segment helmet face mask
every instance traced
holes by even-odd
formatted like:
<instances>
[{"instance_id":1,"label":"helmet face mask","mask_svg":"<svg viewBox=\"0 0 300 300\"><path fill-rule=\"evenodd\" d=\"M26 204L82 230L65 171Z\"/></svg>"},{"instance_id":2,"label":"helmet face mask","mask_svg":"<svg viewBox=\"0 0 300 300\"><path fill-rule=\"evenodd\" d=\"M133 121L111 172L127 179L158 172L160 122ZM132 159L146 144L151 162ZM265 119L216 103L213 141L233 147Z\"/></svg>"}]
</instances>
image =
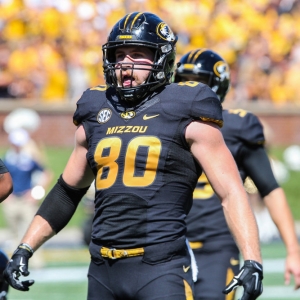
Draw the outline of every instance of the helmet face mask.
<instances>
[{"instance_id":1,"label":"helmet face mask","mask_svg":"<svg viewBox=\"0 0 300 300\"><path fill-rule=\"evenodd\" d=\"M167 24L155 15L150 13L140 13L137 12L127 15L118 22L113 28L109 36L106 44L102 46L103 54L103 64L104 72L107 84L115 88L121 99L128 101L135 102L141 101L149 94L162 85L168 84L171 80L175 58L175 46L177 39ZM134 75L134 70L148 70L149 74L146 80L141 84L137 86L125 87L122 85L118 84L116 73L122 66L116 62L116 58L115 53L118 48L127 46L140 48L145 47L151 50L154 54L153 64L146 67L140 63L134 62L131 67L131 74ZM128 67L128 64L123 63Z\"/></svg>"},{"instance_id":2,"label":"helmet face mask","mask_svg":"<svg viewBox=\"0 0 300 300\"><path fill-rule=\"evenodd\" d=\"M181 58L176 71L174 80L175 82L186 81L194 81L201 82L208 85L218 96L221 102L223 102L228 91L230 86L230 73L229 66L223 58L213 51L206 49L199 49L197 50L191 51L186 54Z\"/></svg>"}]
</instances>

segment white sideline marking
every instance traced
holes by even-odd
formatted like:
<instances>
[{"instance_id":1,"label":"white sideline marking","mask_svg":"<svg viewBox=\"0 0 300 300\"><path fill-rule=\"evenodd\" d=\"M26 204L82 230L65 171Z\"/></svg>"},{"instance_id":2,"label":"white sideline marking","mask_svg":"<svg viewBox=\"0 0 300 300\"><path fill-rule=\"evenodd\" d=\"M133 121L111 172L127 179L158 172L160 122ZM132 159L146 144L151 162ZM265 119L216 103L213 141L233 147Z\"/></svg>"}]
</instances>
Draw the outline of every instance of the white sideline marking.
<instances>
[{"instance_id":1,"label":"white sideline marking","mask_svg":"<svg viewBox=\"0 0 300 300\"><path fill-rule=\"evenodd\" d=\"M28 278L34 279L38 282L65 282L82 281L87 280L88 265L83 267L67 267L45 268L38 270L31 270ZM264 274L271 273L282 273L284 269L284 259L267 259L263 261Z\"/></svg>"},{"instance_id":2,"label":"white sideline marking","mask_svg":"<svg viewBox=\"0 0 300 300\"><path fill-rule=\"evenodd\" d=\"M263 293L259 298L259 300L276 299L281 299L279 300L288 299L300 299L300 290L295 291L293 286L292 285L288 286L282 286L284 285L280 286L271 286L263 287ZM240 299L242 295L242 288L238 288L236 295L236 299Z\"/></svg>"},{"instance_id":3,"label":"white sideline marking","mask_svg":"<svg viewBox=\"0 0 300 300\"><path fill-rule=\"evenodd\" d=\"M32 270L27 278L36 280L36 283L43 282L81 282L87 280L88 265L83 267L78 267L46 268L38 270ZM292 285L288 286L280 285L282 286L264 286L263 294L258 298L262 300L267 299L280 299L280 300L288 298L293 299L300 299L300 290L294 291L294 287ZM265 259L263 262L264 274L277 273L283 273L284 269L284 259ZM237 292L237 299L241 296L242 290L240 287ZM284 280L282 277L282 282Z\"/></svg>"},{"instance_id":4,"label":"white sideline marking","mask_svg":"<svg viewBox=\"0 0 300 300\"><path fill-rule=\"evenodd\" d=\"M285 259L263 259L263 270L264 274L271 273L283 273L284 271L285 263Z\"/></svg>"},{"instance_id":5,"label":"white sideline marking","mask_svg":"<svg viewBox=\"0 0 300 300\"><path fill-rule=\"evenodd\" d=\"M291 298L300 299L300 292L299 290L295 291L293 286L277 286L271 287L269 286L264 288L264 291L261 297L260 298L261 300L266 299L281 299Z\"/></svg>"},{"instance_id":6,"label":"white sideline marking","mask_svg":"<svg viewBox=\"0 0 300 300\"><path fill-rule=\"evenodd\" d=\"M51 268L46 268L38 270L34 270L30 271L30 274L27 278L32 279L36 280L36 283L41 282L81 282L87 280L88 266L84 267L73 267Z\"/></svg>"}]
</instances>

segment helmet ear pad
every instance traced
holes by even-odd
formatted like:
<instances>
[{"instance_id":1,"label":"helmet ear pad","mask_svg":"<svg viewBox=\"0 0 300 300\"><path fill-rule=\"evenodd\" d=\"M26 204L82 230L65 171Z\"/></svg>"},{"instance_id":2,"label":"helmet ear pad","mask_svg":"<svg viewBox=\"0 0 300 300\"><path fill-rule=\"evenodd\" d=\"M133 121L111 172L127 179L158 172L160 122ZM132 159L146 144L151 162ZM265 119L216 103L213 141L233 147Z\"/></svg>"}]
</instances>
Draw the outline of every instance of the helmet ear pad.
<instances>
[{"instance_id":1,"label":"helmet ear pad","mask_svg":"<svg viewBox=\"0 0 300 300\"><path fill-rule=\"evenodd\" d=\"M188 52L187 54L183 55L178 64L175 74L174 81L177 82L182 81L186 81L187 77L191 78L195 81L201 82L208 85L218 96L221 102L223 102L228 91L230 87L230 69L227 63L220 55L213 51L208 49L199 49Z\"/></svg>"},{"instance_id":2,"label":"helmet ear pad","mask_svg":"<svg viewBox=\"0 0 300 300\"><path fill-rule=\"evenodd\" d=\"M176 52L175 45L177 41L177 37L173 33L169 26L157 16L151 13L144 13L136 12L127 15L123 18L113 27L106 44L102 46L103 54L103 68L107 84L115 88L119 96L123 100L135 102L140 101L155 90L162 85L170 83L173 73ZM118 86L116 75L116 65L115 52L118 47L125 47L123 46L146 47L152 51L154 55L154 61L148 77L143 84L135 87L126 88Z\"/></svg>"}]
</instances>

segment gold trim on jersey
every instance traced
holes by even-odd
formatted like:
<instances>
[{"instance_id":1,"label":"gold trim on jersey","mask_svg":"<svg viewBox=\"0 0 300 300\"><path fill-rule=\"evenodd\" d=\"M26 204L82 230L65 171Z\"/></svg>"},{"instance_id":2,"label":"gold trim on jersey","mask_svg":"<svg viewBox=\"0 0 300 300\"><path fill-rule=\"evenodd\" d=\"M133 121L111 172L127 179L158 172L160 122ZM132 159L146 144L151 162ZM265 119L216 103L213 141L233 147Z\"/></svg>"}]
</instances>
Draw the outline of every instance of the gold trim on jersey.
<instances>
[{"instance_id":1,"label":"gold trim on jersey","mask_svg":"<svg viewBox=\"0 0 300 300\"><path fill-rule=\"evenodd\" d=\"M106 91L109 87L106 85L101 85L97 86L89 89L91 90Z\"/></svg>"},{"instance_id":2,"label":"gold trim on jersey","mask_svg":"<svg viewBox=\"0 0 300 300\"><path fill-rule=\"evenodd\" d=\"M191 249L198 249L203 247L203 242L195 242L189 241L189 246L190 244Z\"/></svg>"},{"instance_id":3,"label":"gold trim on jersey","mask_svg":"<svg viewBox=\"0 0 300 300\"><path fill-rule=\"evenodd\" d=\"M183 281L185 289L185 294L186 300L193 300L194 298L193 299L193 294L192 289L186 280L183 279Z\"/></svg>"},{"instance_id":4,"label":"gold trim on jersey","mask_svg":"<svg viewBox=\"0 0 300 300\"><path fill-rule=\"evenodd\" d=\"M216 123L219 127L223 127L223 121L221 120L211 119L213 118L201 117L200 115L200 119L205 122L211 122Z\"/></svg>"}]
</instances>

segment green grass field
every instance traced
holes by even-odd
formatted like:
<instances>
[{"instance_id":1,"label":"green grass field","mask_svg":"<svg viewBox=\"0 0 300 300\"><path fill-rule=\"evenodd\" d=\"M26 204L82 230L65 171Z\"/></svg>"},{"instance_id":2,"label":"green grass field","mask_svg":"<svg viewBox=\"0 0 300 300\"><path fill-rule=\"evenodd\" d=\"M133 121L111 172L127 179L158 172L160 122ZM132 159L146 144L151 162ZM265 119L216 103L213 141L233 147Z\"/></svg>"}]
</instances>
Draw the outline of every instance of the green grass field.
<instances>
[{"instance_id":1,"label":"green grass field","mask_svg":"<svg viewBox=\"0 0 300 300\"><path fill-rule=\"evenodd\" d=\"M15 290L11 290L9 294L9 300L82 300L86 299L87 291L87 282L63 282L59 283L37 283L33 286L29 292L25 292L23 293Z\"/></svg>"},{"instance_id":2,"label":"green grass field","mask_svg":"<svg viewBox=\"0 0 300 300\"><path fill-rule=\"evenodd\" d=\"M71 148L59 148L47 147L45 150L45 155L47 159L47 166L54 174L52 182L51 187L55 184L60 174L62 173L69 156L72 150ZM72 227L77 226L82 223L85 217L85 213L84 208L81 204L79 206L73 217L67 226ZM0 229L6 227L5 219L0 205ZM0 150L0 158L3 158L6 149L2 148Z\"/></svg>"}]
</instances>

